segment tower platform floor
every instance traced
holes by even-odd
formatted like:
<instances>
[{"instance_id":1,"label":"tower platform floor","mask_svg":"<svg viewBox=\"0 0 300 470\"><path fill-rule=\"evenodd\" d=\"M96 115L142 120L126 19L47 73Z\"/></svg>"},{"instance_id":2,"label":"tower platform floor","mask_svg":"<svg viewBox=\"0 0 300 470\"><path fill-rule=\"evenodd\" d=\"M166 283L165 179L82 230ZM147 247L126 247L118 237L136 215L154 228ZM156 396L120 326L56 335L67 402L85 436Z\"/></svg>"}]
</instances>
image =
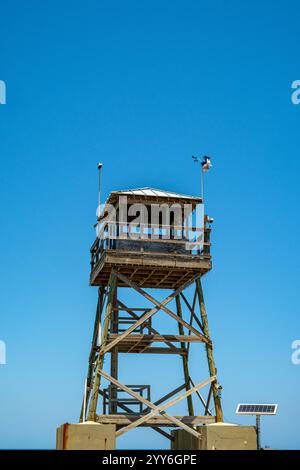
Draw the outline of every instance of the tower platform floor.
<instances>
[{"instance_id":1,"label":"tower platform floor","mask_svg":"<svg viewBox=\"0 0 300 470\"><path fill-rule=\"evenodd\" d=\"M103 252L101 257L92 269L90 277L90 285L94 286L107 285L113 268L126 276L139 286L147 288L159 288L176 289L195 274L204 274L212 269L210 255L196 255L170 254L138 252L122 252L115 250L108 250ZM126 285L119 281L118 286L122 287Z\"/></svg>"}]
</instances>

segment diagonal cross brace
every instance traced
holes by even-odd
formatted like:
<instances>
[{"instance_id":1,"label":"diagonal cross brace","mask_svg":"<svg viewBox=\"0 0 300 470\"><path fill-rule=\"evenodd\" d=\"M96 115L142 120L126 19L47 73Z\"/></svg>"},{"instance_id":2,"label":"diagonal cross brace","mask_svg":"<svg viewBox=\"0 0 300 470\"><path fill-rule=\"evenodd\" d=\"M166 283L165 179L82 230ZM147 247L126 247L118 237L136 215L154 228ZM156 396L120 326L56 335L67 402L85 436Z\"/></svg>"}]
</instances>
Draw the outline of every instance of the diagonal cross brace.
<instances>
[{"instance_id":1,"label":"diagonal cross brace","mask_svg":"<svg viewBox=\"0 0 300 470\"><path fill-rule=\"evenodd\" d=\"M132 317L137 320L139 319L139 316L132 311L132 309L127 308L125 304L119 300L118 299L118 304L122 307L126 307ZM149 330L150 331L155 334L159 334L157 330L152 327L154 326L148 326ZM168 345L169 348L174 348L175 346L174 344L168 341L166 341L165 344Z\"/></svg>"},{"instance_id":2,"label":"diagonal cross brace","mask_svg":"<svg viewBox=\"0 0 300 470\"><path fill-rule=\"evenodd\" d=\"M149 413L143 416L134 422L116 432L117 437L147 421L151 418L159 413L166 416L165 411L167 409L180 401L181 401L200 389L207 385L211 383L217 378L214 376L191 388L182 394L172 400L171 400L164 405L158 407L154 405L153 410ZM199 438L199 434L197 432L198 436ZM182 422L181 425L182 428Z\"/></svg>"},{"instance_id":3,"label":"diagonal cross brace","mask_svg":"<svg viewBox=\"0 0 300 470\"><path fill-rule=\"evenodd\" d=\"M160 409L152 403L129 388L102 370L98 370L97 372L106 379L126 392L152 409L160 413ZM178 419L174 417L163 411L161 413L170 421L177 426L185 430L189 433L198 438L200 437L199 433L194 430ZM215 377L213 377L212 380L215 380ZM145 415L148 416L149 414Z\"/></svg>"},{"instance_id":4,"label":"diagonal cross brace","mask_svg":"<svg viewBox=\"0 0 300 470\"><path fill-rule=\"evenodd\" d=\"M191 326L177 315L167 308L165 306L175 298L179 294L199 278L199 275L194 276L190 279L187 282L177 289L169 296L161 302L159 302L155 299L149 294L148 294L125 276L119 273L114 271L115 275L128 285L133 288L142 295L153 303L156 307L150 310L139 319L135 324L130 327L122 334L117 338L110 343L101 348L99 354L102 355L106 353L114 347L121 341L126 338L129 334L142 324L149 318L159 311L159 310L163 310L167 313L173 318L184 326L190 331L202 339L206 344L211 344L210 340Z\"/></svg>"},{"instance_id":5,"label":"diagonal cross brace","mask_svg":"<svg viewBox=\"0 0 300 470\"><path fill-rule=\"evenodd\" d=\"M115 275L120 278L123 282L127 283L130 287L134 289L148 300L159 308L167 313L178 322L188 329L189 331L202 338L204 343L210 343L210 341L207 337L202 334L188 323L165 306L170 301L164 302L171 297L174 298L184 290L192 283L194 279L199 279L198 275L194 277L178 289L166 299L162 302L157 301L156 299L142 289L137 285L120 273L116 272L115 271Z\"/></svg>"},{"instance_id":6,"label":"diagonal cross brace","mask_svg":"<svg viewBox=\"0 0 300 470\"><path fill-rule=\"evenodd\" d=\"M104 354L110 350L114 347L121 341L126 338L129 334L142 324L149 318L159 311L162 307L170 302L179 294L199 278L197 274L190 279L184 284L175 291L161 303L159 303L159 306L152 309L139 318L135 324L130 327L116 339L107 345L102 348L99 353L100 355ZM114 274L136 290L139 289L135 284L130 281L124 276L114 271Z\"/></svg>"}]
</instances>

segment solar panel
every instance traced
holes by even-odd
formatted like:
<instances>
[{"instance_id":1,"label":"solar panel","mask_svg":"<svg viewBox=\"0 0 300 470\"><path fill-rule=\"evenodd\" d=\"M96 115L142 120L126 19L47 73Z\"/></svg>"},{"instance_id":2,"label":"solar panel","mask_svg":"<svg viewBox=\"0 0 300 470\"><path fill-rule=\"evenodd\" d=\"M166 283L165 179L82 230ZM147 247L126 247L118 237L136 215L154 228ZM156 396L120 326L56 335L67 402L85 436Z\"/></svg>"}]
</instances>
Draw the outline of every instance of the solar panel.
<instances>
[{"instance_id":1,"label":"solar panel","mask_svg":"<svg viewBox=\"0 0 300 470\"><path fill-rule=\"evenodd\" d=\"M266 415L274 415L276 414L278 405L276 404L238 404L236 411L236 414L247 414Z\"/></svg>"}]
</instances>

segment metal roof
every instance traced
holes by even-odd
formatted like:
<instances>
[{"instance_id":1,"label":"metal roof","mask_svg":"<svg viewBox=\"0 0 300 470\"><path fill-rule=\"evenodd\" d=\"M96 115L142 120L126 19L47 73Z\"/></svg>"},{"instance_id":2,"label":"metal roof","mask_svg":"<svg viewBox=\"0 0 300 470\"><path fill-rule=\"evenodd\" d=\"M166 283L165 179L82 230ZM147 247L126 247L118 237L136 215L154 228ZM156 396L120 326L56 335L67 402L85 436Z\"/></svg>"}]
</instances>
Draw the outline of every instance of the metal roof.
<instances>
[{"instance_id":1,"label":"metal roof","mask_svg":"<svg viewBox=\"0 0 300 470\"><path fill-rule=\"evenodd\" d=\"M153 197L157 197L177 199L190 199L197 200L197 201L201 200L201 197L197 196L192 196L173 192L147 187L142 188L130 189L126 190L114 191L110 194L117 194L137 196Z\"/></svg>"}]
</instances>

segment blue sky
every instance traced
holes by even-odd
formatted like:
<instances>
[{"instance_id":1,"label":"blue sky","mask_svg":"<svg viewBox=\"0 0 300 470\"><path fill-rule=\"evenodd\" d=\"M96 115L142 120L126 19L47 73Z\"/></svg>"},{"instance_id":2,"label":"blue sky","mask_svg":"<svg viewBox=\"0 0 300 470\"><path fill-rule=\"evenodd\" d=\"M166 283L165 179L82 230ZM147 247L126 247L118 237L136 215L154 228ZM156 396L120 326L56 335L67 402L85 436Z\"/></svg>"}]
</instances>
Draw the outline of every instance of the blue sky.
<instances>
[{"instance_id":1,"label":"blue sky","mask_svg":"<svg viewBox=\"0 0 300 470\"><path fill-rule=\"evenodd\" d=\"M300 78L298 50L299 36L299 3L278 1L150 1L23 2L13 0L1 3L0 54L0 78L7 84L7 105L0 105L0 179L1 263L0 338L7 344L7 365L0 367L0 448L54 448L55 428L62 423L78 421L96 302L96 289L89 287L89 247L94 237L93 226L97 200L97 161L103 161L103 197L112 190L147 186L194 194L199 193L199 175L191 159L192 154L210 154L214 165L206 181L207 210L215 219L212 237L214 270L203 281L220 382L223 386L223 406L226 420L251 425L253 418L236 418L235 409L237 402L279 402L278 417L266 417L262 422L262 444L278 448L300 448L299 428L300 410L299 395L300 367L291 364L291 342L300 338L298 290L299 270L299 141L300 107L291 104L291 83ZM146 383L151 379L162 391L168 384L162 371L155 363L156 357L146 357L139 378L134 374L141 358L125 360L122 374L131 381ZM124 448L164 448L166 442L151 430L130 432L120 440L119 446ZM170 365L171 383L178 372L175 361Z\"/></svg>"}]
</instances>

